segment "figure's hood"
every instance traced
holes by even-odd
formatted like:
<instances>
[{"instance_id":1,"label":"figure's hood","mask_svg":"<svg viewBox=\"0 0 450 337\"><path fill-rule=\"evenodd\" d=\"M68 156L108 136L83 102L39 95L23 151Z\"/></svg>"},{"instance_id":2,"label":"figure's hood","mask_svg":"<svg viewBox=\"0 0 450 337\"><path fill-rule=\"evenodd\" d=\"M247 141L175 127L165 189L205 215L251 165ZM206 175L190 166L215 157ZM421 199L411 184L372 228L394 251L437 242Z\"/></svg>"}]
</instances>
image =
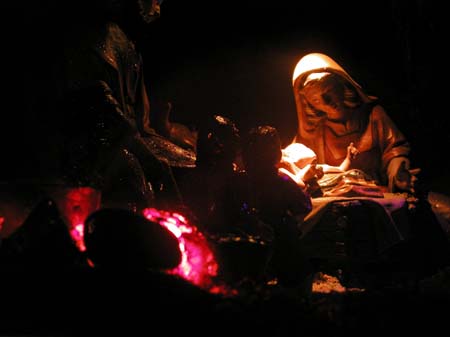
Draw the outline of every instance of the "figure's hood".
<instances>
[{"instance_id":1,"label":"figure's hood","mask_svg":"<svg viewBox=\"0 0 450 337\"><path fill-rule=\"evenodd\" d=\"M301 58L297 64L294 70L292 79L295 95L301 87L303 87L308 76L313 73L324 73L326 72L338 74L347 80L356 90L364 102L370 102L376 99L375 97L369 96L363 92L361 87L340 65L327 55L320 53L310 53Z\"/></svg>"},{"instance_id":2,"label":"figure's hood","mask_svg":"<svg viewBox=\"0 0 450 337\"><path fill-rule=\"evenodd\" d=\"M369 104L376 102L377 98L366 94L361 87L340 65L327 55L320 53L311 53L302 57L297 64L294 70L292 80L297 113L298 125L297 133L293 141L303 143L315 151L320 161L324 161L324 155L323 151L324 147L322 136L323 128L319 126L325 124L336 133L342 133L344 128L343 124L332 123L328 123L325 114L317 114L308 107L301 92L310 74L333 73L341 77L346 81L348 85L353 87L358 96L360 96L361 102ZM347 121L345 127L345 133L351 133L361 128L361 124L367 119L361 115L367 113L367 109L357 110Z\"/></svg>"}]
</instances>

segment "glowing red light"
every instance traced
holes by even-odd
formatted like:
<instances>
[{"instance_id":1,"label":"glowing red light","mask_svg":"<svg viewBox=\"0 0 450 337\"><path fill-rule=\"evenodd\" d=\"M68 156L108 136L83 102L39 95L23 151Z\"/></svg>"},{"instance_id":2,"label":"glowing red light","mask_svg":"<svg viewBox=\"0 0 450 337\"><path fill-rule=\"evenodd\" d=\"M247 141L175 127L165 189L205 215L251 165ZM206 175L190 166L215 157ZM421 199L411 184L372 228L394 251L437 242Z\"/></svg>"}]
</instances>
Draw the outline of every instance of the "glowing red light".
<instances>
[{"instance_id":1,"label":"glowing red light","mask_svg":"<svg viewBox=\"0 0 450 337\"><path fill-rule=\"evenodd\" d=\"M229 295L234 293L223 286L214 283L213 279L218 273L218 264L208 242L204 236L196 227L189 224L185 217L177 213L173 213L152 208L148 208L143 211L144 216L151 221L156 222L170 230L179 239L179 247L182 254L182 261L177 267L169 272L180 276L194 284L207 290L212 293L219 294L219 293Z\"/></svg>"},{"instance_id":2,"label":"glowing red light","mask_svg":"<svg viewBox=\"0 0 450 337\"><path fill-rule=\"evenodd\" d=\"M84 242L84 223L80 223L76 225L70 230L70 232L71 236L75 242L80 251L85 251L86 249Z\"/></svg>"},{"instance_id":3,"label":"glowing red light","mask_svg":"<svg viewBox=\"0 0 450 337\"><path fill-rule=\"evenodd\" d=\"M80 251L84 251L86 250L83 237L84 223L85 220L90 214L99 209L101 201L101 192L90 187L76 187L74 188L62 188L53 190L52 195L68 227L72 238Z\"/></svg>"}]
</instances>

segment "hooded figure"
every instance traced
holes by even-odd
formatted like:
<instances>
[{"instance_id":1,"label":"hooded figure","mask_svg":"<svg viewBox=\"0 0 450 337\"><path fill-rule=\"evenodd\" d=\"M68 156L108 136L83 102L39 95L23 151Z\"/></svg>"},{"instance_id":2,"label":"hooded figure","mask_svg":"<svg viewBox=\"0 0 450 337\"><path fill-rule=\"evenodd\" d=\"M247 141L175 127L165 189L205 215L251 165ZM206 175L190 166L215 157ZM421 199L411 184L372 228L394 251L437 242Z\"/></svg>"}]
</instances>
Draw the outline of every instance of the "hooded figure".
<instances>
[{"instance_id":1,"label":"hooded figure","mask_svg":"<svg viewBox=\"0 0 450 337\"><path fill-rule=\"evenodd\" d=\"M165 203L177 198L175 182L170 169L174 166L193 166L195 157L192 151L181 148L162 135L151 123L159 115L151 106L144 77L143 60L131 36L144 28L145 24L159 17L161 0L93 0L87 4L82 2L73 6L68 12L55 1L51 1L48 9L40 9L42 13L30 21L30 30L35 38L30 38L30 49L38 52L25 64L27 85L30 90L24 126L20 133L27 143L27 156L37 157L36 164L19 165L32 168L31 172L24 172L33 180L48 182L52 185L91 186L102 191L102 202L106 201L109 206L136 205L140 208L163 199Z\"/></svg>"},{"instance_id":2,"label":"hooded figure","mask_svg":"<svg viewBox=\"0 0 450 337\"><path fill-rule=\"evenodd\" d=\"M390 192L394 190L400 179L400 173L409 172L410 162L408 157L410 152L410 146L407 140L387 114L382 106L377 103L377 98L366 94L358 83L338 64L326 55L318 53L312 53L302 57L297 64L293 74L293 88L298 118L298 131L294 141L304 144L316 153L318 162L334 166L338 166L346 157L348 144L353 142L360 154L353 160L350 168L359 169L371 176L379 185L388 186Z\"/></svg>"}]
</instances>

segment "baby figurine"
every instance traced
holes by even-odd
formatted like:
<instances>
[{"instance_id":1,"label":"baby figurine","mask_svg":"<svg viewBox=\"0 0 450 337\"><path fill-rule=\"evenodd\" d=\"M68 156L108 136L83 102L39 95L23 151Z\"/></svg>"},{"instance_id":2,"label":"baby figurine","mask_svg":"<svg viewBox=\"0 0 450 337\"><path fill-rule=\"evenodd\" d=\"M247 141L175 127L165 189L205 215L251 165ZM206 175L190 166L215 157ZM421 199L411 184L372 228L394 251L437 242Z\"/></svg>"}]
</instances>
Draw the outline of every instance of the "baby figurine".
<instances>
[{"instance_id":1,"label":"baby figurine","mask_svg":"<svg viewBox=\"0 0 450 337\"><path fill-rule=\"evenodd\" d=\"M279 167L279 171L291 177L299 185L304 188L313 196L321 196L320 186L316 182L323 177L325 173L342 173L346 171L350 168L352 160L357 156L359 152L352 141L347 148L347 154L345 158L339 166L333 166L326 164L318 164L316 154L311 149L300 143L293 143L284 149L282 151L282 158Z\"/></svg>"}]
</instances>

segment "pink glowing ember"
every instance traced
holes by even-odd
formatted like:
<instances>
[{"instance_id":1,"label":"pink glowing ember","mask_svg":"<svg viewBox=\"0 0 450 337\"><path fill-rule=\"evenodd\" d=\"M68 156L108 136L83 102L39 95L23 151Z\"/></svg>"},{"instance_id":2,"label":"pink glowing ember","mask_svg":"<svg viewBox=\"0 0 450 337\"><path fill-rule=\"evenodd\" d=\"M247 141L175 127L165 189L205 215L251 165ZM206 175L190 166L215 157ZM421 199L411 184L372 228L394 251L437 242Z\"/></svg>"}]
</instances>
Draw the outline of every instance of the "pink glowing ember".
<instances>
[{"instance_id":1,"label":"pink glowing ember","mask_svg":"<svg viewBox=\"0 0 450 337\"><path fill-rule=\"evenodd\" d=\"M189 224L186 218L177 213L173 213L152 208L146 208L142 213L148 220L156 222L170 230L178 239L182 258L181 263L174 269L168 272L177 275L196 285L207 290L212 293L229 295L234 293L222 285L214 284L213 279L218 273L218 264L212 251L205 237L196 227Z\"/></svg>"},{"instance_id":2,"label":"pink glowing ember","mask_svg":"<svg viewBox=\"0 0 450 337\"><path fill-rule=\"evenodd\" d=\"M70 234L76 245L80 251L85 251L86 249L83 236L84 222L90 214L99 209L101 200L101 192L90 187L76 187L74 188L64 188L54 189L51 193L69 229Z\"/></svg>"},{"instance_id":3,"label":"pink glowing ember","mask_svg":"<svg viewBox=\"0 0 450 337\"><path fill-rule=\"evenodd\" d=\"M80 223L76 225L70 230L70 233L72 238L75 242L79 250L83 252L84 250L85 252L86 248L84 242L84 223Z\"/></svg>"}]
</instances>

